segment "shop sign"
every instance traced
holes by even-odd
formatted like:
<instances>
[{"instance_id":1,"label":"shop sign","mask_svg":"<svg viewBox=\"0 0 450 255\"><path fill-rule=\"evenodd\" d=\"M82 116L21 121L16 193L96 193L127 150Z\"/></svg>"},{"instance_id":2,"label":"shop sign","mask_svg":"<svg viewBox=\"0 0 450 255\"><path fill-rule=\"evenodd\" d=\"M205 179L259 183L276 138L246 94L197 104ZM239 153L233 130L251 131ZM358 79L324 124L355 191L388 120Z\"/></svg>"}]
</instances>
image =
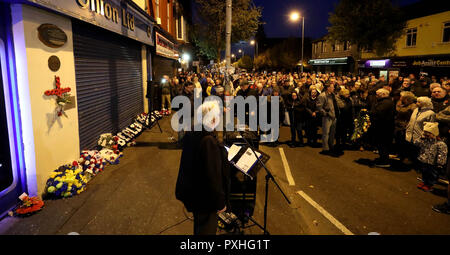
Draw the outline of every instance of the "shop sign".
<instances>
[{"instance_id":1,"label":"shop sign","mask_svg":"<svg viewBox=\"0 0 450 255\"><path fill-rule=\"evenodd\" d=\"M313 65L343 65L347 64L347 62L348 58L346 57L344 58L338 58L320 59L313 59L308 61L308 64Z\"/></svg>"},{"instance_id":2,"label":"shop sign","mask_svg":"<svg viewBox=\"0 0 450 255\"><path fill-rule=\"evenodd\" d=\"M431 67L450 67L450 60L441 60L430 59L420 61L422 60L413 61L412 66Z\"/></svg>"},{"instance_id":3,"label":"shop sign","mask_svg":"<svg viewBox=\"0 0 450 255\"><path fill-rule=\"evenodd\" d=\"M365 67L368 68L385 68L390 67L390 59L386 59L382 60L367 60L365 63Z\"/></svg>"},{"instance_id":4,"label":"shop sign","mask_svg":"<svg viewBox=\"0 0 450 255\"><path fill-rule=\"evenodd\" d=\"M39 5L52 10L84 21L114 32L149 45L153 46L154 42L152 37L153 23L143 14L125 1L117 0L26 0L35 5Z\"/></svg>"},{"instance_id":5,"label":"shop sign","mask_svg":"<svg viewBox=\"0 0 450 255\"><path fill-rule=\"evenodd\" d=\"M160 55L164 57L169 58L176 60L180 59L179 58L179 54L175 47L175 44L157 32L155 32L156 46L156 54Z\"/></svg>"}]
</instances>

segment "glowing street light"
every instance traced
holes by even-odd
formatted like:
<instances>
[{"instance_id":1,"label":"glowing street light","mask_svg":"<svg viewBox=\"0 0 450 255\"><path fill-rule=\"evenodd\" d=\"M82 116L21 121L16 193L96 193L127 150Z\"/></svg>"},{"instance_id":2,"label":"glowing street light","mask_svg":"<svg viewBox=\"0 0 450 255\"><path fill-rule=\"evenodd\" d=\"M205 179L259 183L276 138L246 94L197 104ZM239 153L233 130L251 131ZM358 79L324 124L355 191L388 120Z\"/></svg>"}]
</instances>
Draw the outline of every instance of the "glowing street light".
<instances>
[{"instance_id":1,"label":"glowing street light","mask_svg":"<svg viewBox=\"0 0 450 255\"><path fill-rule=\"evenodd\" d=\"M294 11L292 12L291 12L290 16L290 20L294 22L300 19L300 14L298 12Z\"/></svg>"},{"instance_id":2,"label":"glowing street light","mask_svg":"<svg viewBox=\"0 0 450 255\"><path fill-rule=\"evenodd\" d=\"M183 61L188 62L190 59L190 55L186 53L184 53L182 57Z\"/></svg>"},{"instance_id":3,"label":"glowing street light","mask_svg":"<svg viewBox=\"0 0 450 255\"><path fill-rule=\"evenodd\" d=\"M255 45L255 40L251 40L250 43L251 45Z\"/></svg>"}]
</instances>

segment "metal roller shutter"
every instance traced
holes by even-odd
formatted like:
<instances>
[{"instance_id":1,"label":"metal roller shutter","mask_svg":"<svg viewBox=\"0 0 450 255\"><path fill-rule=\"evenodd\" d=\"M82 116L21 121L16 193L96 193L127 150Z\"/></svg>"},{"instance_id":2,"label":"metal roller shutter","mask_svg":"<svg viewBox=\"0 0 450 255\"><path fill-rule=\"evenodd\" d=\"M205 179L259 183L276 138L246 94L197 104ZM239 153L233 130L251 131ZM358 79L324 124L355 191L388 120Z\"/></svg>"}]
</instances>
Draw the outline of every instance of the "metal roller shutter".
<instances>
[{"instance_id":1,"label":"metal roller shutter","mask_svg":"<svg viewBox=\"0 0 450 255\"><path fill-rule=\"evenodd\" d=\"M159 82L160 82L163 76L167 75L171 78L174 76L175 72L175 65L174 60L165 58L160 56L153 56L153 69L155 77L154 76L154 81Z\"/></svg>"},{"instance_id":2,"label":"metal roller shutter","mask_svg":"<svg viewBox=\"0 0 450 255\"><path fill-rule=\"evenodd\" d=\"M137 115L143 112L143 101L141 55L141 45L134 41L91 25L73 20L73 34L76 78L79 124L80 150L95 148L99 135L103 133L116 133L128 126Z\"/></svg>"}]
</instances>

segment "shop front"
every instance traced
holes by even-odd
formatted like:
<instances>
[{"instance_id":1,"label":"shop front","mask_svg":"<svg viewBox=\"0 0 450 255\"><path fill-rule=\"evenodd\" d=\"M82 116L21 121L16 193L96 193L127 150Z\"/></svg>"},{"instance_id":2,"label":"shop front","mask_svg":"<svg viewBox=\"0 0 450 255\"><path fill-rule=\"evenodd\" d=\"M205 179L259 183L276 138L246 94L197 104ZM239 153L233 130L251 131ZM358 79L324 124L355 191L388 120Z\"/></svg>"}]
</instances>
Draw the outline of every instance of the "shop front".
<instances>
[{"instance_id":1,"label":"shop front","mask_svg":"<svg viewBox=\"0 0 450 255\"><path fill-rule=\"evenodd\" d=\"M333 72L339 75L347 74L348 73L352 73L354 68L354 63L353 58L349 57L343 57L341 58L334 58L316 59L312 59L308 61L308 64L312 66L313 71L317 73L321 72L322 73L328 73Z\"/></svg>"},{"instance_id":2,"label":"shop front","mask_svg":"<svg viewBox=\"0 0 450 255\"><path fill-rule=\"evenodd\" d=\"M153 58L153 63L154 81L160 81L164 75L171 77L176 74L177 68L179 64L179 60L180 56L175 44L166 37L162 35L160 30L155 32L155 55Z\"/></svg>"},{"instance_id":3,"label":"shop front","mask_svg":"<svg viewBox=\"0 0 450 255\"><path fill-rule=\"evenodd\" d=\"M1 96L16 95L18 100L0 101L0 118L9 117L8 121L1 120L2 125L9 125L2 134L2 142L8 141L3 136L17 135L13 143L9 141L9 154L6 145L2 147L0 158L0 168L17 169L17 174L13 171L0 177L0 212L7 208L6 198L2 197L2 189L17 180L18 192L27 192L31 195L41 195L49 174L57 167L79 157L81 150L92 149L97 145L97 141L101 133L115 133L129 125L138 114L148 110L148 105L145 99L150 66L151 52L154 47L153 30L154 23L150 16L130 1L110 0L100 1L78 0L44 0L40 1L23 1L19 4L13 3L2 3L0 23L2 43L6 46L3 54L7 64L1 63L2 69L11 69L1 74L1 80L4 84ZM4 110L13 109L12 114L2 115ZM14 194L14 202L18 198Z\"/></svg>"},{"instance_id":4,"label":"shop front","mask_svg":"<svg viewBox=\"0 0 450 255\"><path fill-rule=\"evenodd\" d=\"M399 69L392 66L392 60L390 59L378 59L374 60L364 60L359 62L359 74L362 75L375 75L376 77L385 76L386 80L392 75L398 76L399 70Z\"/></svg>"},{"instance_id":5,"label":"shop front","mask_svg":"<svg viewBox=\"0 0 450 255\"><path fill-rule=\"evenodd\" d=\"M433 76L440 77L446 77L450 76L450 55L431 55L427 56L403 57L393 59L392 63L392 67L400 69L403 74L407 75L411 73L416 75L416 77L421 73L427 73L429 77Z\"/></svg>"},{"instance_id":6,"label":"shop front","mask_svg":"<svg viewBox=\"0 0 450 255\"><path fill-rule=\"evenodd\" d=\"M401 75L406 76L413 73L417 78L422 73L426 73L429 77L434 76L439 77L437 78L448 76L450 75L450 55L430 55L428 56L394 57L396 58L385 59L363 60L359 62L359 71L361 75L374 74L378 76L388 73L398 73Z\"/></svg>"},{"instance_id":7,"label":"shop front","mask_svg":"<svg viewBox=\"0 0 450 255\"><path fill-rule=\"evenodd\" d=\"M175 43L168 39L169 36L163 36L164 31L158 29L155 33L155 53L152 57L152 74L153 78L152 87L152 104L153 110L161 110L161 95L160 86L162 82L169 82L164 80L163 81L163 76L173 77L177 72L177 70L180 65L179 61L180 55Z\"/></svg>"}]
</instances>

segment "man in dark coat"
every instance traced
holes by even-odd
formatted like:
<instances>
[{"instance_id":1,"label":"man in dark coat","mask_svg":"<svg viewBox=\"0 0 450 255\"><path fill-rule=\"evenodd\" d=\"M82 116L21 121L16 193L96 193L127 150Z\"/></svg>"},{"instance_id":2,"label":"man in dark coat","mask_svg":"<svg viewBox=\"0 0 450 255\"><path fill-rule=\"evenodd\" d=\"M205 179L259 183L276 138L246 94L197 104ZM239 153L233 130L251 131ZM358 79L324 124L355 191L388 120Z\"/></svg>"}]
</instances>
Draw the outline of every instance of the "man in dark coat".
<instances>
[{"instance_id":1,"label":"man in dark coat","mask_svg":"<svg viewBox=\"0 0 450 255\"><path fill-rule=\"evenodd\" d=\"M290 120L291 140L290 147L304 147L303 135L303 131L305 128L307 112L304 98L299 96L296 91L293 91L290 98L286 101ZM298 136L299 142L296 142L296 136Z\"/></svg>"},{"instance_id":2,"label":"man in dark coat","mask_svg":"<svg viewBox=\"0 0 450 255\"><path fill-rule=\"evenodd\" d=\"M415 83L415 84L410 87L412 87L411 90L415 95L417 97L421 97L423 96L430 97L430 92L429 85L430 83L427 77L421 77L418 83Z\"/></svg>"},{"instance_id":3,"label":"man in dark coat","mask_svg":"<svg viewBox=\"0 0 450 255\"><path fill-rule=\"evenodd\" d=\"M229 206L229 190L230 182L229 165L225 148L219 142L213 132L201 131L194 131L186 134L183 140L183 149L180 162L180 167L176 185L176 189L175 193L178 200L182 201L188 211L193 213L194 219L194 235L215 235L217 227L217 213L224 212ZM207 116L210 111L205 105L214 103L213 102L203 103L201 107L203 117ZM211 124L209 127L215 129L219 123L218 119L210 120ZM202 123L205 125L205 118Z\"/></svg>"},{"instance_id":4,"label":"man in dark coat","mask_svg":"<svg viewBox=\"0 0 450 255\"><path fill-rule=\"evenodd\" d=\"M389 149L392 143L393 136L394 132L395 122L395 106L392 99L389 96L389 91L385 89L379 89L376 93L377 97L377 101L371 110L371 114L373 129L374 140L376 143L379 153L379 158L375 160L375 165L379 167L390 167L389 160Z\"/></svg>"},{"instance_id":5,"label":"man in dark coat","mask_svg":"<svg viewBox=\"0 0 450 255\"><path fill-rule=\"evenodd\" d=\"M310 89L309 93L304 96L307 114L306 123L306 132L308 143L308 145L312 147L316 147L317 143L317 131L319 124L320 119L320 115L319 111L317 107L317 103L318 93L315 87L310 87Z\"/></svg>"}]
</instances>

